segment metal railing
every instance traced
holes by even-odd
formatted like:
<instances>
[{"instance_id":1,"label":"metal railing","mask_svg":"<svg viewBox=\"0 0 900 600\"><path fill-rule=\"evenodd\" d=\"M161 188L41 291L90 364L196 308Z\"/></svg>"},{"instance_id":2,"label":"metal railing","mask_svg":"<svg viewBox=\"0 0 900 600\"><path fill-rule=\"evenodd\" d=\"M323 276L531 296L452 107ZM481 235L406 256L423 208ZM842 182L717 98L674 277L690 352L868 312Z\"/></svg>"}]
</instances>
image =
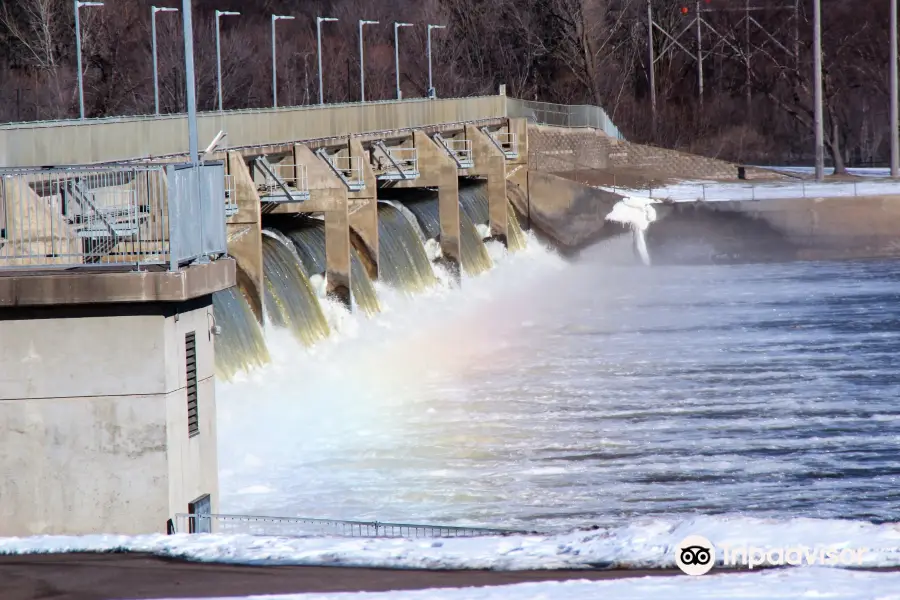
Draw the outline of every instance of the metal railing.
<instances>
[{"instance_id":1,"label":"metal railing","mask_svg":"<svg viewBox=\"0 0 900 600\"><path fill-rule=\"evenodd\" d=\"M527 533L522 531L488 528L394 523L303 518L208 514L192 514L180 513L175 516L174 529L176 533L197 533L242 534L266 536L305 537L330 536L364 538L447 538L497 536Z\"/></svg>"},{"instance_id":2,"label":"metal railing","mask_svg":"<svg viewBox=\"0 0 900 600\"><path fill-rule=\"evenodd\" d=\"M302 110L316 110L352 107L358 107L362 105L386 105L432 103L436 101L477 100L497 98L496 95L479 95L434 99L425 97L396 99L376 100L328 103L324 105L314 104L271 107L229 109L224 110L198 111L198 117L218 117L236 115L279 113ZM0 130L7 129L69 125L85 125L111 123L126 121L150 121L182 118L186 117L187 113L166 113L161 115L151 114L122 115L103 117L89 117L82 120L76 117L65 119L57 119L0 123Z\"/></svg>"},{"instance_id":3,"label":"metal railing","mask_svg":"<svg viewBox=\"0 0 900 600\"><path fill-rule=\"evenodd\" d=\"M855 182L818 182L796 181L762 183L739 183L721 182L699 183L688 182L665 185L630 186L608 185L596 186L620 195L639 195L661 200L684 201L714 201L747 200L753 201L775 199L848 197L900 195L900 183L888 180L853 181Z\"/></svg>"},{"instance_id":4,"label":"metal railing","mask_svg":"<svg viewBox=\"0 0 900 600\"><path fill-rule=\"evenodd\" d=\"M378 180L397 180L414 179L419 177L417 149L413 147L389 147L377 142L374 147L380 152L372 152L373 169Z\"/></svg>"},{"instance_id":5,"label":"metal railing","mask_svg":"<svg viewBox=\"0 0 900 600\"><path fill-rule=\"evenodd\" d=\"M507 115L512 118L525 118L537 124L574 128L579 127L585 127L601 130L611 137L624 140L624 137L606 113L601 107L590 105L568 105L507 98Z\"/></svg>"},{"instance_id":6,"label":"metal railing","mask_svg":"<svg viewBox=\"0 0 900 600\"><path fill-rule=\"evenodd\" d=\"M75 268L87 265L133 269L148 265L167 265L171 269L201 257L226 253L225 230L226 203L224 166L220 163L202 166L195 176L189 165L136 165L120 166L0 169L0 270L14 269Z\"/></svg>"},{"instance_id":7,"label":"metal railing","mask_svg":"<svg viewBox=\"0 0 900 600\"><path fill-rule=\"evenodd\" d=\"M305 165L298 165L285 163L272 164L273 174L299 191L308 191L308 183L307 170ZM273 191L279 188L278 182L270 175L266 173L265 184L266 191Z\"/></svg>"},{"instance_id":8,"label":"metal railing","mask_svg":"<svg viewBox=\"0 0 900 600\"><path fill-rule=\"evenodd\" d=\"M474 167L474 156L472 146L472 141L467 139L449 139L443 138L439 133L434 136L435 141L453 158L459 168L464 169Z\"/></svg>"},{"instance_id":9,"label":"metal railing","mask_svg":"<svg viewBox=\"0 0 900 600\"><path fill-rule=\"evenodd\" d=\"M239 210L236 199L236 188L234 175L225 174L225 215L227 219L235 215Z\"/></svg>"},{"instance_id":10,"label":"metal railing","mask_svg":"<svg viewBox=\"0 0 900 600\"><path fill-rule=\"evenodd\" d=\"M335 155L325 155L319 154L324 157L331 168L344 182L350 191L359 191L365 188L365 182L363 174L363 167L362 158L357 156Z\"/></svg>"},{"instance_id":11,"label":"metal railing","mask_svg":"<svg viewBox=\"0 0 900 600\"><path fill-rule=\"evenodd\" d=\"M518 134L511 132L496 131L491 134L507 158L513 159L518 157L519 155Z\"/></svg>"}]
</instances>

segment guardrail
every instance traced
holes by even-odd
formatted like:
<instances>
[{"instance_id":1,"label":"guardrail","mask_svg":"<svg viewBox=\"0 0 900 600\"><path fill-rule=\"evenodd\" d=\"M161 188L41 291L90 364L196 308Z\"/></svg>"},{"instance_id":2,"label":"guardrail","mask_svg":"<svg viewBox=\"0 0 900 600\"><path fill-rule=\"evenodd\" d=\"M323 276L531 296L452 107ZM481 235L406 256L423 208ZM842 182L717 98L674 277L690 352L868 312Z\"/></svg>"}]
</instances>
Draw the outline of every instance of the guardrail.
<instances>
[{"instance_id":1,"label":"guardrail","mask_svg":"<svg viewBox=\"0 0 900 600\"><path fill-rule=\"evenodd\" d=\"M603 108L591 105L569 105L507 98L507 113L510 118L525 118L536 124L575 128L580 127L592 128L601 130L609 136L618 139L625 139Z\"/></svg>"},{"instance_id":2,"label":"guardrail","mask_svg":"<svg viewBox=\"0 0 900 600\"><path fill-rule=\"evenodd\" d=\"M226 253L225 226L226 202L224 164L205 164L196 171L189 165L131 165L125 166L0 169L0 270L16 269L67 268L86 266L139 268L150 265L164 265L174 271L182 264L206 257Z\"/></svg>"},{"instance_id":3,"label":"guardrail","mask_svg":"<svg viewBox=\"0 0 900 600\"><path fill-rule=\"evenodd\" d=\"M778 199L875 196L892 195L900 195L900 183L880 178L867 181L849 182L814 182L798 181L763 183L730 183L726 182L696 183L688 182L665 185L635 187L631 186L604 185L596 186L621 195L639 195L661 200L691 201L767 200Z\"/></svg>"},{"instance_id":4,"label":"guardrail","mask_svg":"<svg viewBox=\"0 0 900 600\"><path fill-rule=\"evenodd\" d=\"M218 533L297 537L314 537L325 536L377 538L445 538L474 537L523 534L527 532L513 530L488 528L394 523L303 518L210 514L192 514L180 513L174 517L174 533Z\"/></svg>"},{"instance_id":5,"label":"guardrail","mask_svg":"<svg viewBox=\"0 0 900 600\"><path fill-rule=\"evenodd\" d=\"M376 177L380 180L394 181L399 180L414 179L419 177L417 148L411 147L389 147L380 142L373 147L381 152L372 152L372 161Z\"/></svg>"}]
</instances>

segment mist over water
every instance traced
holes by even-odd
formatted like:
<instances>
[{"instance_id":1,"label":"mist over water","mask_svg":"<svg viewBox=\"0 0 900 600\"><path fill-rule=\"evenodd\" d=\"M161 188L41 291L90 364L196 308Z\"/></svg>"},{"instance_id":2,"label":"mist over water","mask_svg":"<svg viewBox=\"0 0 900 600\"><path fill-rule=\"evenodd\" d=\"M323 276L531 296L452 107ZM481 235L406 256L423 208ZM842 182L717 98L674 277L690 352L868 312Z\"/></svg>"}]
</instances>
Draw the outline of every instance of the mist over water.
<instances>
[{"instance_id":1,"label":"mist over water","mask_svg":"<svg viewBox=\"0 0 900 600\"><path fill-rule=\"evenodd\" d=\"M526 252L495 257L498 267L453 289L438 286L412 297L378 284L383 312L370 319L354 316L344 330L313 348L303 348L283 329L266 333L273 364L218 387L222 512L563 529L627 523L638 517L743 514L787 519L797 516L887 521L899 518L900 379L893 368L900 345L900 285L890 262L860 262L652 268L619 265L609 257L620 251L631 252L630 235L567 263L531 241Z\"/></svg>"}]
</instances>

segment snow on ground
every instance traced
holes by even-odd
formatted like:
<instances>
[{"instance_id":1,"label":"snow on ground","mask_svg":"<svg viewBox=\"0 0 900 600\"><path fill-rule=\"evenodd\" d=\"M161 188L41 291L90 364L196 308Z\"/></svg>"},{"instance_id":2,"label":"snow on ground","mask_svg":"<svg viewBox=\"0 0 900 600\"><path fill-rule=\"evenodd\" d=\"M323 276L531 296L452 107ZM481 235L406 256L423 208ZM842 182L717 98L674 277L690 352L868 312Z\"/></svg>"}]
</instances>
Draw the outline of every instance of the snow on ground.
<instances>
[{"instance_id":1,"label":"snow on ground","mask_svg":"<svg viewBox=\"0 0 900 600\"><path fill-rule=\"evenodd\" d=\"M648 577L600 581L583 581L545 582L489 587L386 592L380 593L345 593L250 596L248 600L392 600L522 600L526 599L557 600L613 598L617 600L646 600L658 598L669 600L719 600L733 598L771 600L793 600L799 598L821 598L851 600L873 599L886 600L900 598L900 573L877 573L815 568L796 568L744 574L712 574L700 577L677 576L671 577Z\"/></svg>"},{"instance_id":2,"label":"snow on ground","mask_svg":"<svg viewBox=\"0 0 900 600\"><path fill-rule=\"evenodd\" d=\"M27 538L0 538L0 554L132 551L197 561L242 564L346 566L433 569L485 569L502 570L569 569L601 567L639 568L674 567L674 547L689 535L702 535L718 546L773 548L803 546L814 548L866 548L860 567L900 566L900 524L877 525L859 521L804 519L779 520L743 517L699 517L678 522L647 520L616 528L579 531L564 534L445 539L299 538L241 535L157 535L131 536L101 535L75 536L39 536ZM719 551L717 559L721 564L723 555Z\"/></svg>"}]
</instances>

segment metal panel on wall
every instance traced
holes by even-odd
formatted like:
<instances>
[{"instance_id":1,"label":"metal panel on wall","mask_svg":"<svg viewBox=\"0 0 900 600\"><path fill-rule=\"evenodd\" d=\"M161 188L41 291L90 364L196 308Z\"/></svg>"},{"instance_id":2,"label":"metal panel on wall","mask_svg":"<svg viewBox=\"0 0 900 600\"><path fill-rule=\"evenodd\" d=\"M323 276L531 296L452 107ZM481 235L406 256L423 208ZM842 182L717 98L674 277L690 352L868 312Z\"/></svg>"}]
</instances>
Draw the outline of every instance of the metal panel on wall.
<instances>
[{"instance_id":1,"label":"metal panel on wall","mask_svg":"<svg viewBox=\"0 0 900 600\"><path fill-rule=\"evenodd\" d=\"M170 270L177 270L180 263L186 262L195 258L199 255L200 245L198 237L195 233L195 225L198 221L200 216L199 202L191 202L197 194L197 187L192 166L188 164L167 165L168 183L168 192L170 255Z\"/></svg>"},{"instance_id":2,"label":"metal panel on wall","mask_svg":"<svg viewBox=\"0 0 900 600\"><path fill-rule=\"evenodd\" d=\"M223 254L227 252L226 224L225 167L224 162L218 161L214 163L206 163L200 167L201 210L202 240L201 251L204 255Z\"/></svg>"}]
</instances>

